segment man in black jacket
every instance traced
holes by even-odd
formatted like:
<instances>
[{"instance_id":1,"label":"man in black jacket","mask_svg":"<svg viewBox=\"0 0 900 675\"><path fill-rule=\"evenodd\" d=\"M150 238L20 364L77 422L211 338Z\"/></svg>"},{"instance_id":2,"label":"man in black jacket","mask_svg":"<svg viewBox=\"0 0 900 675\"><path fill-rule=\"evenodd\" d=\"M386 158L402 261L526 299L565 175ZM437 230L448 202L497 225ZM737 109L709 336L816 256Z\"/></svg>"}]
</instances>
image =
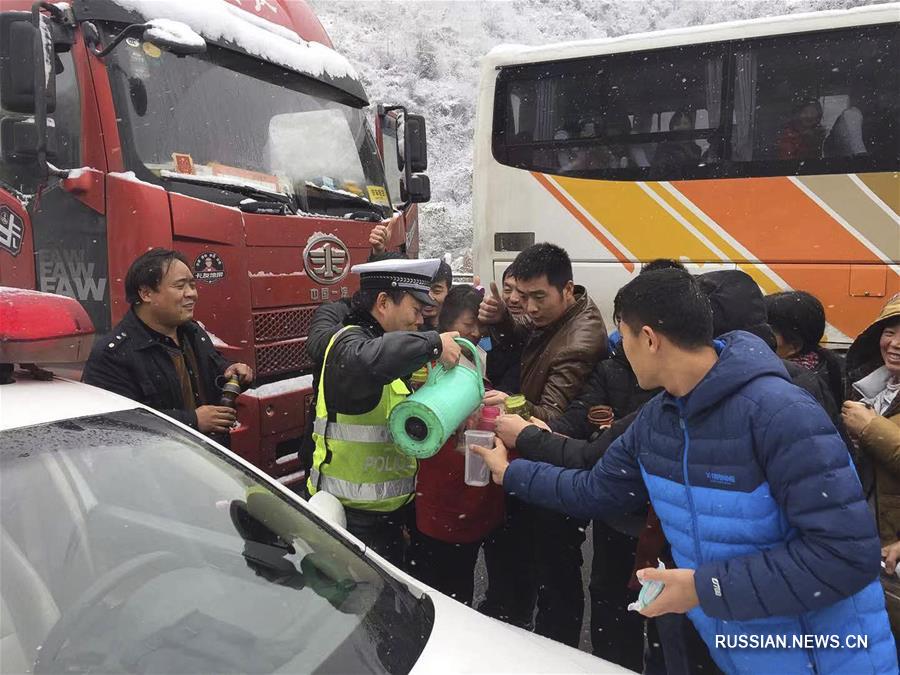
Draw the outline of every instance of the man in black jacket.
<instances>
[{"instance_id":1,"label":"man in black jacket","mask_svg":"<svg viewBox=\"0 0 900 675\"><path fill-rule=\"evenodd\" d=\"M253 371L243 363L231 364L216 351L209 336L192 317L198 296L195 281L186 257L173 250L157 248L144 253L133 262L126 275L125 284L126 299L132 307L107 339L96 343L86 364L82 378L84 382L117 393L149 406L220 441L224 441L236 417L232 408L219 405L222 381L236 375L244 387L253 381Z\"/></svg>"}]
</instances>

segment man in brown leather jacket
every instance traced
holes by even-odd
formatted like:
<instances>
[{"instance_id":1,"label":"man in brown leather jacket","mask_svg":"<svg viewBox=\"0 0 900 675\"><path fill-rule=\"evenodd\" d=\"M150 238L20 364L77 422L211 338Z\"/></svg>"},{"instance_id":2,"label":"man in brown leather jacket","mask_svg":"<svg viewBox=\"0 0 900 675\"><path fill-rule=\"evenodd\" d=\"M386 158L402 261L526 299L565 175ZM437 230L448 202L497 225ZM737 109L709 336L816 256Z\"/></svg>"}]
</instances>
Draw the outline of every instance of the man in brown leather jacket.
<instances>
[{"instance_id":1,"label":"man in brown leather jacket","mask_svg":"<svg viewBox=\"0 0 900 675\"><path fill-rule=\"evenodd\" d=\"M520 253L513 264L516 271L516 291L530 322L514 324L497 294L483 301L479 317L481 323L493 324L492 335L521 335L522 331L528 331L521 357L521 392L532 405L534 416L546 422L560 415L571 400L578 395L596 363L607 355L607 331L600 312L583 287L574 285L571 261L565 250L552 244L535 244ZM485 403L495 405L500 403L508 396L501 392L491 392Z\"/></svg>"},{"instance_id":2,"label":"man in brown leather jacket","mask_svg":"<svg viewBox=\"0 0 900 675\"><path fill-rule=\"evenodd\" d=\"M533 407L533 416L546 422L562 414L569 402L579 394L597 362L607 355L607 332L600 311L582 287L575 286L571 262L565 250L550 243L540 243L523 250L514 261L516 293L529 320L526 324L513 324L494 284L492 295L483 301L479 314L480 322L493 326L492 339L511 335L524 340L521 362L521 391ZM581 574L581 546L584 541L587 522L534 506L519 503L522 510L515 523L509 522L507 528L527 530L527 536L510 535L511 547L518 549L518 557L511 551L504 552L513 565L534 565L531 588L518 588L509 595L520 598L536 592L538 609L534 627L536 633L578 647L583 616L584 593ZM486 405L500 405L508 394L493 390L485 398ZM498 578L489 563L489 594L491 585L509 583L509 579ZM506 566L505 576L512 577L512 571Z\"/></svg>"}]
</instances>

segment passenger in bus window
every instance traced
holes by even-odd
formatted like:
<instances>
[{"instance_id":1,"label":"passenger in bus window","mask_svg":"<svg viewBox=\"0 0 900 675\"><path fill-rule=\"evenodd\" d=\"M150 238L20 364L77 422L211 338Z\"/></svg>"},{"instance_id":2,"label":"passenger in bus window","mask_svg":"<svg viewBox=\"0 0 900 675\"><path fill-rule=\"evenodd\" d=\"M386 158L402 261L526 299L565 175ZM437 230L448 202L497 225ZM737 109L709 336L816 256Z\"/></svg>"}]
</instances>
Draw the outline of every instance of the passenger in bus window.
<instances>
[{"instance_id":1,"label":"passenger in bus window","mask_svg":"<svg viewBox=\"0 0 900 675\"><path fill-rule=\"evenodd\" d=\"M849 105L837 118L824 144L824 153L826 157L847 157L860 156L884 152L889 156L897 157L898 138L897 133L900 120L900 109L897 104L897 92L889 87L883 87L876 83L868 81L859 81L854 84Z\"/></svg>"},{"instance_id":2,"label":"passenger in bus window","mask_svg":"<svg viewBox=\"0 0 900 675\"><path fill-rule=\"evenodd\" d=\"M560 173L566 173L585 168L587 158L581 149L573 146L567 146L556 151L556 163ZM560 128L554 133L553 140L557 141L562 140L568 140L574 136L568 130Z\"/></svg>"},{"instance_id":3,"label":"passenger in bus window","mask_svg":"<svg viewBox=\"0 0 900 675\"><path fill-rule=\"evenodd\" d=\"M557 152L558 165L561 173L589 170L622 168L628 165L623 146L615 143L568 147ZM627 134L631 126L626 116L623 122L613 121L609 122L581 119L576 126L577 134L564 128L560 129L554 134L554 140L566 140L577 137L586 139L613 138Z\"/></svg>"},{"instance_id":4,"label":"passenger in bus window","mask_svg":"<svg viewBox=\"0 0 900 675\"><path fill-rule=\"evenodd\" d=\"M640 167L650 167L656 144L650 143L644 143L642 144L629 144L627 160L628 165ZM629 134L638 134L647 133L653 131L653 125L654 115L649 113L643 114L635 114L632 121L629 126Z\"/></svg>"},{"instance_id":5,"label":"passenger in bus window","mask_svg":"<svg viewBox=\"0 0 900 675\"><path fill-rule=\"evenodd\" d=\"M776 144L778 159L798 160L817 159L822 158L822 150L825 137L825 131L821 124L823 111L820 102L815 99L807 99L794 106L791 119L783 129L779 132Z\"/></svg>"},{"instance_id":6,"label":"passenger in bus window","mask_svg":"<svg viewBox=\"0 0 900 675\"><path fill-rule=\"evenodd\" d=\"M613 141L618 137L623 137L631 133L631 123L628 117L623 115L619 116L611 115L606 123L605 136L612 141L609 145L601 146L603 152L601 159L602 168L626 168L629 164L626 148L623 144Z\"/></svg>"},{"instance_id":7,"label":"passenger in bus window","mask_svg":"<svg viewBox=\"0 0 900 675\"><path fill-rule=\"evenodd\" d=\"M654 159L654 166L661 167L677 167L698 165L701 157L701 148L696 142L690 139L665 141L658 146ZM684 107L675 112L669 122L669 131L690 131L694 129L691 112Z\"/></svg>"},{"instance_id":8,"label":"passenger in bus window","mask_svg":"<svg viewBox=\"0 0 900 675\"><path fill-rule=\"evenodd\" d=\"M859 108L854 105L845 109L837 118L824 144L824 154L828 157L843 157L864 155L868 153L863 137L862 127L863 123L863 115Z\"/></svg>"}]
</instances>

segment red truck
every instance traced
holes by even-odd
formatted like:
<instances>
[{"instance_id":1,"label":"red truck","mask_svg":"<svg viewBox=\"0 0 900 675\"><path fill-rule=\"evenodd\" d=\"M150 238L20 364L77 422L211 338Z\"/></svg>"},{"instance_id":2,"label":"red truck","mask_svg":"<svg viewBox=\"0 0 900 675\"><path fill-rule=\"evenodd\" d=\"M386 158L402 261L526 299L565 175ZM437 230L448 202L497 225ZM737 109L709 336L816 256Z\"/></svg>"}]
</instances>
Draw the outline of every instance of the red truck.
<instances>
[{"instance_id":1,"label":"red truck","mask_svg":"<svg viewBox=\"0 0 900 675\"><path fill-rule=\"evenodd\" d=\"M101 335L128 311L122 283L129 263L155 245L178 249L192 261L201 296L196 315L228 358L250 364L258 375L255 388L238 398L240 426L231 433L231 448L287 485L302 479L297 452L311 393L310 361L304 349L311 316L320 303L352 295L358 283L348 270L369 255L368 234L376 222L391 222L392 246L414 257L418 251L417 203L430 199L424 120L400 107L378 107L374 135L366 118L366 94L351 64L334 50L322 26L306 2L290 0L76 0L59 3L4 1L0 15L0 285L41 290L78 298Z\"/></svg>"}]
</instances>

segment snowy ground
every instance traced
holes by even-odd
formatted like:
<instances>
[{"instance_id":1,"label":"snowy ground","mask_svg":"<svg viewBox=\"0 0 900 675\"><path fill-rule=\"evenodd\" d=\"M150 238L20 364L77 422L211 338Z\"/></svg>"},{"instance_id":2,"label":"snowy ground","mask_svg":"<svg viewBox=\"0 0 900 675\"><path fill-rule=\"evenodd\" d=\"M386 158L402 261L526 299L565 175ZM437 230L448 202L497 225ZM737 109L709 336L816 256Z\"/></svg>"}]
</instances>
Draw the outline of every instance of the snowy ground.
<instances>
[{"instance_id":1,"label":"snowy ground","mask_svg":"<svg viewBox=\"0 0 900 675\"><path fill-rule=\"evenodd\" d=\"M337 50L349 58L363 78L371 102L405 103L413 111L423 113L427 118L432 202L423 207L422 255L453 254L455 269L468 272L471 235L472 144L479 58L496 45L507 43L535 45L558 41L607 37L661 29L818 10L847 8L876 2L861 0L464 0L310 0L313 7L331 37Z\"/></svg>"}]
</instances>

